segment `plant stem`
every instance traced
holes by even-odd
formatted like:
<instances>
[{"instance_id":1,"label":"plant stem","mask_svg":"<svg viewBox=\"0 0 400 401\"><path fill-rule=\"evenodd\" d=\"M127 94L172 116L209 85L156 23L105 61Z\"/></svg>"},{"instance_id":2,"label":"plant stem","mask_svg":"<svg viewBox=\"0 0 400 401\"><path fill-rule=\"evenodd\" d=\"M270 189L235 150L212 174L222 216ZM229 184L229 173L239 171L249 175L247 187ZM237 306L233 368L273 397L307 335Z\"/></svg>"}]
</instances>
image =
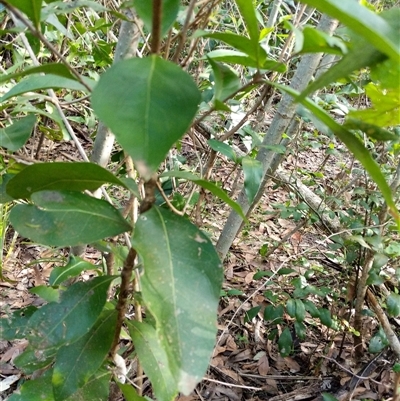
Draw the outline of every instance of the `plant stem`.
<instances>
[{"instance_id":1,"label":"plant stem","mask_svg":"<svg viewBox=\"0 0 400 401\"><path fill-rule=\"evenodd\" d=\"M161 37L162 19L162 0L153 0L153 5L152 26L152 30L151 53L153 54L159 54L160 50Z\"/></svg>"}]
</instances>

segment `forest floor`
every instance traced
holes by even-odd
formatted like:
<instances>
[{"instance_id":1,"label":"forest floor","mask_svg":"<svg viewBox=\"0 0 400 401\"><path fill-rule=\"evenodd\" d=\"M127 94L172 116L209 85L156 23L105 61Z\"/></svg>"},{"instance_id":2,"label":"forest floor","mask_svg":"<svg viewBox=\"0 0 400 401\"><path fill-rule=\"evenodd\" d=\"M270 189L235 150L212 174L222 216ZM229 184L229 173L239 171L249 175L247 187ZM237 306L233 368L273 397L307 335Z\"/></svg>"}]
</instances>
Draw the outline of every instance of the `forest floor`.
<instances>
[{"instance_id":1,"label":"forest floor","mask_svg":"<svg viewBox=\"0 0 400 401\"><path fill-rule=\"evenodd\" d=\"M351 296L349 281L352 272L343 264L343 255L330 249L331 239L322 224L299 224L303 220L294 221L292 213L283 214L276 205L296 206L303 201L296 193L290 192L275 182L270 182L261 202L234 243L225 262L225 278L218 316L218 333L216 345L207 375L192 395L179 397L178 401L305 400L334 400L321 394L327 393L339 400L389 400L393 392L394 375L391 371L391 355L388 351L375 355L365 351L363 360L355 360L352 334L343 323L349 320ZM33 287L46 283L52 269L65 263L69 251L65 249L56 250L32 244L19 237L9 228L3 248L2 274L7 280L0 281L0 317L30 305L40 305L42 300L30 291ZM310 295L309 300L328 309L337 319L340 329L335 331L308 315L304 321L306 330L304 339L300 339L294 330L295 320L285 313L283 321L276 325L263 319L264 308L274 299L276 304L285 303L294 291L293 281L312 271L314 275L310 280L317 288L330 289L324 298ZM310 187L319 185L337 192L343 166L351 162L344 150L326 160L322 148L293 148L282 167L287 173L307 172L310 177L315 173L324 173ZM4 341L0 339L0 401L6 400L24 376L13 364L13 360L28 346L26 340ZM217 240L229 211L207 194L206 208L202 210L203 228ZM39 160L79 160L73 143L45 140ZM218 167L213 179L224 183L224 188L235 197L233 166L225 158L217 159ZM276 340L286 326L290 329L293 341L293 351L289 356L281 357ZM372 317L365 316L365 336L367 341L377 329L377 321ZM91 263L102 266L102 255L93 248L88 248L84 256ZM28 145L21 159L30 160L34 151ZM351 197L347 192L340 207L345 208ZM254 317L246 314L256 307L261 307ZM130 377L134 378L135 362L131 361ZM144 394L151 396L151 391L145 380ZM87 280L91 274L87 271L80 279ZM285 274L276 274L282 268L289 269ZM91 140L83 137L89 150ZM123 205L125 199L116 199Z\"/></svg>"}]
</instances>

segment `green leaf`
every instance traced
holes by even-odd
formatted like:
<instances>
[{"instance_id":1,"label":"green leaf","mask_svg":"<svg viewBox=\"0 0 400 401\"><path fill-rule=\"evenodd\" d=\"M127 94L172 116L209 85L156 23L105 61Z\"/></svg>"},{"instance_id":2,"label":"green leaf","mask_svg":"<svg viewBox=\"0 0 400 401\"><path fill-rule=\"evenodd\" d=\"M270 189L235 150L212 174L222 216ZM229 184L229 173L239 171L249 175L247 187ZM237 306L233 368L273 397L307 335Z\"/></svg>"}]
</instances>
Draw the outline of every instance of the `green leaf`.
<instances>
[{"instance_id":1,"label":"green leaf","mask_svg":"<svg viewBox=\"0 0 400 401\"><path fill-rule=\"evenodd\" d=\"M311 100L307 98L304 99L300 97L298 92L292 88L277 84L271 83L291 95L294 99L302 104L306 107L320 120L334 132L334 133L346 146L361 163L378 186L382 194L390 209L391 213L398 222L400 222L400 215L393 200L391 189L386 181L385 177L377 164L363 144L353 133L342 126L329 116L329 114Z\"/></svg>"},{"instance_id":2,"label":"green leaf","mask_svg":"<svg viewBox=\"0 0 400 401\"><path fill-rule=\"evenodd\" d=\"M30 289L29 290L30 293L38 295L41 298L47 302L58 302L60 294L58 290L53 288L46 285L40 285L42 286L37 286Z\"/></svg>"},{"instance_id":3,"label":"green leaf","mask_svg":"<svg viewBox=\"0 0 400 401\"><path fill-rule=\"evenodd\" d=\"M51 74L45 75L33 75L21 81L16 85L13 88L0 98L0 102L3 102L13 97L27 92L31 92L39 90L50 89L58 89L60 88L74 90L83 92L87 92L87 88L77 81L72 79L61 77L57 75ZM93 86L93 80L84 77L85 82L90 86Z\"/></svg>"},{"instance_id":4,"label":"green leaf","mask_svg":"<svg viewBox=\"0 0 400 401\"><path fill-rule=\"evenodd\" d=\"M117 210L107 202L78 192L64 191L41 191L33 194L32 199L35 204L21 204L13 207L9 216L11 224L20 234L36 242L51 246L62 247L90 243L106 237L111 237L129 231L131 227Z\"/></svg>"},{"instance_id":5,"label":"green leaf","mask_svg":"<svg viewBox=\"0 0 400 401\"><path fill-rule=\"evenodd\" d=\"M312 301L307 300L303 300L303 305L304 303L305 308L310 314L313 318L318 318L320 317L320 313L318 309Z\"/></svg>"},{"instance_id":6,"label":"green leaf","mask_svg":"<svg viewBox=\"0 0 400 401\"><path fill-rule=\"evenodd\" d=\"M163 345L155 328L146 322L129 321L127 323L131 337L140 361L146 374L149 378L153 388L154 394L158 400L163 401L174 400L178 392L177 383L170 370L168 356L166 350Z\"/></svg>"},{"instance_id":7,"label":"green leaf","mask_svg":"<svg viewBox=\"0 0 400 401\"><path fill-rule=\"evenodd\" d=\"M244 156L241 161L244 175L244 186L247 198L250 204L251 204L259 189L262 180L263 174L263 168L261 162L252 158L248 156Z\"/></svg>"},{"instance_id":8,"label":"green leaf","mask_svg":"<svg viewBox=\"0 0 400 401\"><path fill-rule=\"evenodd\" d=\"M379 329L377 333L372 337L369 343L368 350L369 352L374 353L378 353L380 352L389 345L389 341L388 341L385 333L381 326Z\"/></svg>"},{"instance_id":9,"label":"green leaf","mask_svg":"<svg viewBox=\"0 0 400 401\"><path fill-rule=\"evenodd\" d=\"M322 324L328 327L332 327L332 320L330 311L324 308L319 308L319 317Z\"/></svg>"},{"instance_id":10,"label":"green leaf","mask_svg":"<svg viewBox=\"0 0 400 401\"><path fill-rule=\"evenodd\" d=\"M306 327L302 321L297 320L294 322L294 326L297 336L300 338L298 339L304 340L306 337L307 332L307 328Z\"/></svg>"},{"instance_id":11,"label":"green leaf","mask_svg":"<svg viewBox=\"0 0 400 401\"><path fill-rule=\"evenodd\" d=\"M196 113L201 96L195 84L190 76L176 65L154 55L142 59L138 58L120 61L103 74L92 95L92 105L96 114L111 129L126 152L131 156L140 175L146 179L150 178L164 159L169 149L186 131Z\"/></svg>"},{"instance_id":12,"label":"green leaf","mask_svg":"<svg viewBox=\"0 0 400 401\"><path fill-rule=\"evenodd\" d=\"M29 138L36 122L36 116L32 115L32 114L17 120L14 120L12 125L0 129L0 143L1 147L5 148L12 151L16 151L23 147Z\"/></svg>"},{"instance_id":13,"label":"green leaf","mask_svg":"<svg viewBox=\"0 0 400 401\"><path fill-rule=\"evenodd\" d=\"M246 27L252 42L258 45L259 36L258 21L256 16L256 12L252 1L244 0L235 0L235 1L244 20L246 25Z\"/></svg>"},{"instance_id":14,"label":"green leaf","mask_svg":"<svg viewBox=\"0 0 400 401\"><path fill-rule=\"evenodd\" d=\"M337 401L339 400L335 397L328 393L322 393L322 397L323 401Z\"/></svg>"},{"instance_id":15,"label":"green leaf","mask_svg":"<svg viewBox=\"0 0 400 401\"><path fill-rule=\"evenodd\" d=\"M136 249L143 261L144 273L141 281L142 287L142 296L147 309L155 319L157 335L168 357L169 367L180 391L186 395L190 393L205 374L214 346L216 331L216 314L223 276L220 259L209 238L188 220L165 209L153 206L150 210L140 216L137 222L132 239L132 246Z\"/></svg>"},{"instance_id":16,"label":"green leaf","mask_svg":"<svg viewBox=\"0 0 400 401\"><path fill-rule=\"evenodd\" d=\"M66 266L59 267L53 268L49 278L49 285L56 286L69 279L69 278L78 276L82 271L87 270L93 270L97 267L79 257L75 256L71 254L69 260Z\"/></svg>"},{"instance_id":17,"label":"green leaf","mask_svg":"<svg viewBox=\"0 0 400 401\"><path fill-rule=\"evenodd\" d=\"M388 313L390 317L398 317L400 314L400 295L393 292L391 292L387 298L387 307Z\"/></svg>"},{"instance_id":18,"label":"green leaf","mask_svg":"<svg viewBox=\"0 0 400 401\"><path fill-rule=\"evenodd\" d=\"M397 135L387 130L383 129L377 125L371 124L364 121L352 118L348 118L343 125L346 128L352 130L359 130L366 134L369 137L381 141L393 141L391 140L397 141L398 139ZM376 120L377 121L381 120L378 115L377 117L374 112ZM367 111L365 108L363 111ZM400 107L398 111L400 112Z\"/></svg>"},{"instance_id":19,"label":"green leaf","mask_svg":"<svg viewBox=\"0 0 400 401\"><path fill-rule=\"evenodd\" d=\"M237 64L248 67L257 68L265 70L277 71L282 73L286 71L286 66L282 63L272 60L267 59L260 63L255 60L251 57L246 54L246 53L234 50L224 49L219 49L207 53L207 58L210 58L216 61L223 62L231 64Z\"/></svg>"},{"instance_id":20,"label":"green leaf","mask_svg":"<svg viewBox=\"0 0 400 401\"><path fill-rule=\"evenodd\" d=\"M212 149L217 152L219 152L225 156L230 160L234 161L235 163L237 160L237 156L235 152L231 146L223 142L213 139L209 139L207 142Z\"/></svg>"},{"instance_id":21,"label":"green leaf","mask_svg":"<svg viewBox=\"0 0 400 401\"><path fill-rule=\"evenodd\" d=\"M22 354L18 355L14 360L14 364L20 369L27 375L33 374L36 371L47 368L54 362L55 356L57 351L56 347L47 348L42 350L38 350L35 346L29 345Z\"/></svg>"},{"instance_id":22,"label":"green leaf","mask_svg":"<svg viewBox=\"0 0 400 401\"><path fill-rule=\"evenodd\" d=\"M294 318L295 316L296 304L294 299L293 298L289 298L286 305L287 314L288 313L290 317Z\"/></svg>"},{"instance_id":23,"label":"green leaf","mask_svg":"<svg viewBox=\"0 0 400 401\"><path fill-rule=\"evenodd\" d=\"M206 180L204 180L193 174L189 172L181 171L169 171L160 175L160 177L173 177L186 179L196 183L198 185L209 191L230 206L238 214L246 221L248 221L242 210L239 204L235 202L228 196L226 192L211 182Z\"/></svg>"},{"instance_id":24,"label":"green leaf","mask_svg":"<svg viewBox=\"0 0 400 401\"><path fill-rule=\"evenodd\" d=\"M36 28L38 28L39 27L41 11L42 4L42 0L8 0L8 3L12 5L24 13L33 23Z\"/></svg>"},{"instance_id":25,"label":"green leaf","mask_svg":"<svg viewBox=\"0 0 400 401\"><path fill-rule=\"evenodd\" d=\"M397 65L400 55L399 48L400 26L400 9L384 12L379 16L354 2L337 3L338 8L345 10L348 6L349 10L353 8L362 10L361 15L365 12L375 20L377 20L376 25L370 25L358 15L354 13L354 18L359 19L359 22L364 25L365 30L361 29L360 35L352 35L351 45L349 45L349 51L342 59L308 86L301 94L301 98L305 97L311 93L338 80L340 78L346 77L355 71L368 66L372 67L377 66L387 59L387 54L385 55L384 47L373 47L372 37L381 37L381 32L378 27L381 23L386 26L390 33L394 38L393 42L386 38L397 50L397 55L393 55ZM322 4L335 2L332 0L323 3L314 0L306 0L306 2ZM354 29L355 25L348 25L350 29ZM352 15L349 15L349 23L351 23ZM372 35L368 32L371 30L374 32Z\"/></svg>"},{"instance_id":26,"label":"green leaf","mask_svg":"<svg viewBox=\"0 0 400 401\"><path fill-rule=\"evenodd\" d=\"M378 15L367 8L354 1L348 2L344 2L333 0L325 0L321 2L320 0L302 0L302 2L314 7L336 19L364 38L376 48L391 58L398 59L400 52L398 45L398 34L387 21L382 18L382 15ZM400 16L400 10L395 8L388 11L393 14L393 19Z\"/></svg>"},{"instance_id":27,"label":"green leaf","mask_svg":"<svg viewBox=\"0 0 400 401\"><path fill-rule=\"evenodd\" d=\"M85 385L74 394L65 401L83 401L104 400L108 400L110 384L111 374L108 369L101 369L93 375ZM58 401L57 399L54 401Z\"/></svg>"},{"instance_id":28,"label":"green leaf","mask_svg":"<svg viewBox=\"0 0 400 401\"><path fill-rule=\"evenodd\" d=\"M14 392L8 400L9 401L55 401L53 394L51 380L51 370L48 370L42 375L38 378L34 380L29 380L23 383L18 392Z\"/></svg>"},{"instance_id":29,"label":"green leaf","mask_svg":"<svg viewBox=\"0 0 400 401\"><path fill-rule=\"evenodd\" d=\"M284 309L282 305L275 306L271 305L267 305L264 311L264 319L267 321L271 321L271 323L275 325L281 323L283 319Z\"/></svg>"},{"instance_id":30,"label":"green leaf","mask_svg":"<svg viewBox=\"0 0 400 401\"><path fill-rule=\"evenodd\" d=\"M132 385L128 384L123 384L119 382L117 382L118 387L120 388L126 400L127 401L154 401L147 397L143 397L138 395L135 389Z\"/></svg>"},{"instance_id":31,"label":"green leaf","mask_svg":"<svg viewBox=\"0 0 400 401\"><path fill-rule=\"evenodd\" d=\"M14 174L5 174L1 176L0 177L1 182L0 185L0 204L8 203L9 202L13 200L14 200L14 198L8 195L6 191L7 186L10 179L14 177Z\"/></svg>"},{"instance_id":32,"label":"green leaf","mask_svg":"<svg viewBox=\"0 0 400 401\"><path fill-rule=\"evenodd\" d=\"M30 343L38 349L45 349L51 347L58 347L75 341L86 334L92 327L95 323L104 307L107 297L107 290L114 276L104 276L102 277L97 277L89 281L76 283L72 286L68 287L66 291L61 293L60 302L47 304L40 308L30 319L28 323L27 332Z\"/></svg>"},{"instance_id":33,"label":"green leaf","mask_svg":"<svg viewBox=\"0 0 400 401\"><path fill-rule=\"evenodd\" d=\"M282 357L286 357L289 356L292 351L293 343L292 337L290 331L288 327L286 327L283 331L278 340L278 345L279 351Z\"/></svg>"},{"instance_id":34,"label":"green leaf","mask_svg":"<svg viewBox=\"0 0 400 401\"><path fill-rule=\"evenodd\" d=\"M244 320L246 324L247 323L251 322L258 314L261 308L261 306L256 306L246 311Z\"/></svg>"},{"instance_id":35,"label":"green leaf","mask_svg":"<svg viewBox=\"0 0 400 401\"><path fill-rule=\"evenodd\" d=\"M311 26L307 26L301 31L295 28L296 36L296 47L295 52L300 54L309 53L315 53L322 52L324 53L341 55L347 53L347 48L343 41L338 38L332 36Z\"/></svg>"},{"instance_id":36,"label":"green leaf","mask_svg":"<svg viewBox=\"0 0 400 401\"><path fill-rule=\"evenodd\" d=\"M95 374L102 365L110 349L113 340L118 311L114 310L104 310L95 324L89 332L77 341L71 344L62 346L58 351L56 357L56 362L54 366L52 379L54 396L57 401L65 400L85 385L93 374Z\"/></svg>"},{"instance_id":37,"label":"green leaf","mask_svg":"<svg viewBox=\"0 0 400 401\"><path fill-rule=\"evenodd\" d=\"M222 102L237 91L240 87L240 80L235 71L234 71L229 67L223 64L218 63L211 59L208 60L213 70L214 77L215 81L214 94L214 99Z\"/></svg>"},{"instance_id":38,"label":"green leaf","mask_svg":"<svg viewBox=\"0 0 400 401\"><path fill-rule=\"evenodd\" d=\"M164 36L174 22L179 12L180 0L162 0L162 18L161 35ZM152 17L153 13L152 10L153 2L146 0L134 0L133 2L136 10L139 16L143 21L148 31L152 32Z\"/></svg>"},{"instance_id":39,"label":"green leaf","mask_svg":"<svg viewBox=\"0 0 400 401\"><path fill-rule=\"evenodd\" d=\"M33 193L45 190L93 191L97 189L102 185L106 183L111 183L124 186L126 185L110 172L97 164L84 162L55 162L53 163L39 163L28 166L13 178L7 185L7 191L9 195L15 198L29 198Z\"/></svg>"},{"instance_id":40,"label":"green leaf","mask_svg":"<svg viewBox=\"0 0 400 401\"><path fill-rule=\"evenodd\" d=\"M0 78L0 83L12 80L29 75L41 73L54 75L75 80L77 79L64 64L56 63L48 63L50 64L41 65L36 67L26 68L19 72L14 73L10 74L3 74Z\"/></svg>"},{"instance_id":41,"label":"green leaf","mask_svg":"<svg viewBox=\"0 0 400 401\"><path fill-rule=\"evenodd\" d=\"M25 328L31 316L36 312L37 308L33 306L28 306L28 307L20 309L16 311L9 317L5 317L0 319L0 331L2 340L12 340L21 339L25 337Z\"/></svg>"}]
</instances>

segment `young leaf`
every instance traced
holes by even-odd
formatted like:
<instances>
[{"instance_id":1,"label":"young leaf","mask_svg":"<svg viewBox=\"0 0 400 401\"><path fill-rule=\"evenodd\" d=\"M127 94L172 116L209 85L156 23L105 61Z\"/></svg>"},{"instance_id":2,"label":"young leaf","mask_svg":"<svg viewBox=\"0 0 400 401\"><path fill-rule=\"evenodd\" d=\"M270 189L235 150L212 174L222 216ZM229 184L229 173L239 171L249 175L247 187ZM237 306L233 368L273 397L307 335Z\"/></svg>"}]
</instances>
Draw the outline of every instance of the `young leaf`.
<instances>
[{"instance_id":1,"label":"young leaf","mask_svg":"<svg viewBox=\"0 0 400 401\"><path fill-rule=\"evenodd\" d=\"M131 229L130 225L114 207L107 202L78 192L64 191L41 191L33 194L32 199L35 204L22 204L14 206L10 213L10 222L21 235L31 239L36 242L51 246L63 247L89 243L108 237L120 234Z\"/></svg>"},{"instance_id":2,"label":"young leaf","mask_svg":"<svg viewBox=\"0 0 400 401\"><path fill-rule=\"evenodd\" d=\"M149 179L164 159L169 149L186 131L196 113L201 96L195 84L190 76L176 65L153 55L142 59L138 58L120 61L103 74L92 95L92 105L96 114L111 129L122 146L132 158L138 171L143 178Z\"/></svg>"},{"instance_id":3,"label":"young leaf","mask_svg":"<svg viewBox=\"0 0 400 401\"><path fill-rule=\"evenodd\" d=\"M7 149L12 151L16 151L20 149L26 142L29 138L36 122L36 117L32 114L14 121L12 125L10 125L5 128L0 128L0 146Z\"/></svg>"},{"instance_id":4,"label":"young leaf","mask_svg":"<svg viewBox=\"0 0 400 401\"><path fill-rule=\"evenodd\" d=\"M28 166L8 182L7 193L15 199L21 198L22 199L29 198L33 193L45 190L93 191L97 189L102 185L106 183L111 183L126 187L124 183L107 170L97 164L84 162L76 162L72 163L66 162L56 162L52 163L39 163Z\"/></svg>"},{"instance_id":5,"label":"young leaf","mask_svg":"<svg viewBox=\"0 0 400 401\"><path fill-rule=\"evenodd\" d=\"M166 351L154 327L145 322L127 321L130 334L140 361L146 374L149 378L153 388L154 394L158 400L174 400L178 392L177 384L169 368L169 363Z\"/></svg>"},{"instance_id":6,"label":"young leaf","mask_svg":"<svg viewBox=\"0 0 400 401\"><path fill-rule=\"evenodd\" d=\"M54 366L52 380L55 399L59 401L64 400L76 392L85 385L93 374L95 374L102 365L110 349L113 340L114 332L117 316L117 312L114 308L113 310L104 310L91 330L85 335L77 341L72 344L62 346L58 351L56 357L56 361Z\"/></svg>"},{"instance_id":7,"label":"young leaf","mask_svg":"<svg viewBox=\"0 0 400 401\"><path fill-rule=\"evenodd\" d=\"M57 89L61 88L79 91L83 92L87 92L87 88L77 81L72 79L66 78L51 74L45 75L32 75L25 79L21 81L16 85L13 88L0 98L0 102L3 102L15 96L28 92L52 88ZM85 82L92 87L93 85L93 80L84 77Z\"/></svg>"},{"instance_id":8,"label":"young leaf","mask_svg":"<svg viewBox=\"0 0 400 401\"><path fill-rule=\"evenodd\" d=\"M180 392L188 395L201 379L206 371L214 345L216 330L216 315L223 275L219 258L209 238L188 220L165 209L153 206L150 210L140 216L137 222L132 239L132 245L138 252L143 261L144 273L141 281L143 302L156 321L156 329L159 340L168 357L169 367Z\"/></svg>"},{"instance_id":9,"label":"young leaf","mask_svg":"<svg viewBox=\"0 0 400 401\"><path fill-rule=\"evenodd\" d=\"M244 176L244 186L247 198L250 205L257 193L261 183L263 174L263 168L261 162L252 158L246 155L242 160L242 164Z\"/></svg>"},{"instance_id":10,"label":"young leaf","mask_svg":"<svg viewBox=\"0 0 400 401\"><path fill-rule=\"evenodd\" d=\"M27 332L30 343L38 349L44 349L52 347L58 347L75 341L86 334L90 330L97 320L105 304L107 297L107 290L114 276L105 276L101 277L97 277L89 281L76 283L61 293L60 302L47 304L40 308L30 319L27 326Z\"/></svg>"}]
</instances>

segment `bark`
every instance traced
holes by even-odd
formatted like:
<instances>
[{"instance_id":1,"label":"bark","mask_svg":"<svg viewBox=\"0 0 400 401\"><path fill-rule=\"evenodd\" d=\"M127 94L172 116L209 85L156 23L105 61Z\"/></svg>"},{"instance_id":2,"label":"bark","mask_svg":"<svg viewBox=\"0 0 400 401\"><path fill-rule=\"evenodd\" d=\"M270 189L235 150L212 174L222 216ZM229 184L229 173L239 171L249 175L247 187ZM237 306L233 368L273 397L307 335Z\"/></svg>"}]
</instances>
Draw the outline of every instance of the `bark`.
<instances>
[{"instance_id":1,"label":"bark","mask_svg":"<svg viewBox=\"0 0 400 401\"><path fill-rule=\"evenodd\" d=\"M267 149L266 146L275 145L280 144L283 133L287 133L288 128L295 114L296 106L290 95L284 94L269 128L260 147L257 158L263 165L263 179L259 191L262 195L269 176L273 174L282 158L272 151ZM292 80L291 87L300 91L306 87L314 75L322 57L321 53L305 55L300 62ZM236 212L232 211L229 216L217 243L216 248L221 258L225 259L227 253L242 224L242 219ZM317 28L332 35L337 26L337 21L323 15ZM253 205L248 202L244 189L240 193L237 201L242 208L245 214L251 211ZM260 195L254 199L259 199Z\"/></svg>"}]
</instances>

